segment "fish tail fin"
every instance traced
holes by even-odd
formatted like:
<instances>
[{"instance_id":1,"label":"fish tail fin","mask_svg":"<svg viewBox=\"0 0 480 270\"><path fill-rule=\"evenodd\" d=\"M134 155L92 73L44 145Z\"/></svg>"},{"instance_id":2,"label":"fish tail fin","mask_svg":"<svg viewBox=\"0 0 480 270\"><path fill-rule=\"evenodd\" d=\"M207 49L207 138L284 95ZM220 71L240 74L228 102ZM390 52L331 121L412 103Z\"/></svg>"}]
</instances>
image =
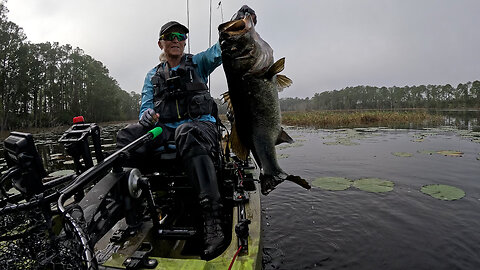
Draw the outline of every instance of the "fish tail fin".
<instances>
[{"instance_id":1,"label":"fish tail fin","mask_svg":"<svg viewBox=\"0 0 480 270\"><path fill-rule=\"evenodd\" d=\"M284 173L279 173L281 174L274 175L270 175L260 174L261 190L261 191L263 195L267 195L276 188L276 186L286 180L293 182L308 190L311 188L310 184L304 179L299 176L292 175L288 175Z\"/></svg>"}]
</instances>

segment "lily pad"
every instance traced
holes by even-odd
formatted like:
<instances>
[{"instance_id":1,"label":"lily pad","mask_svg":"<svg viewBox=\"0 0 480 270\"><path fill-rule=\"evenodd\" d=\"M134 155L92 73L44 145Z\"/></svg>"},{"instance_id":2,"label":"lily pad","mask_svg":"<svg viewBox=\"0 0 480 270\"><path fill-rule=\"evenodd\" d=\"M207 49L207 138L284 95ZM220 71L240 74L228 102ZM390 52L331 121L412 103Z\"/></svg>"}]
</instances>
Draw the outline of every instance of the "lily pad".
<instances>
[{"instance_id":1,"label":"lily pad","mask_svg":"<svg viewBox=\"0 0 480 270\"><path fill-rule=\"evenodd\" d=\"M325 142L322 144L329 145L339 145L350 146L359 145L359 143L353 142L351 140L344 138L340 138L333 142Z\"/></svg>"},{"instance_id":2,"label":"lily pad","mask_svg":"<svg viewBox=\"0 0 480 270\"><path fill-rule=\"evenodd\" d=\"M376 127L372 128L354 128L353 130L357 131L358 132L378 132L379 128L375 128Z\"/></svg>"},{"instance_id":3,"label":"lily pad","mask_svg":"<svg viewBox=\"0 0 480 270\"><path fill-rule=\"evenodd\" d=\"M435 151L423 150L419 150L416 152L423 154L433 155L433 154L437 152Z\"/></svg>"},{"instance_id":4,"label":"lily pad","mask_svg":"<svg viewBox=\"0 0 480 270\"><path fill-rule=\"evenodd\" d=\"M338 177L322 177L314 180L311 184L322 189L333 191L347 190L352 184L354 182L346 178Z\"/></svg>"},{"instance_id":5,"label":"lily pad","mask_svg":"<svg viewBox=\"0 0 480 270\"><path fill-rule=\"evenodd\" d=\"M339 145L339 142L325 142L322 144L329 145Z\"/></svg>"},{"instance_id":6,"label":"lily pad","mask_svg":"<svg viewBox=\"0 0 480 270\"><path fill-rule=\"evenodd\" d=\"M433 184L431 185L426 185L421 188L421 192L428 195L441 200L457 200L462 198L465 196L465 192L462 190L458 188L452 186L446 185L437 184Z\"/></svg>"},{"instance_id":7,"label":"lily pad","mask_svg":"<svg viewBox=\"0 0 480 270\"><path fill-rule=\"evenodd\" d=\"M445 150L435 151L422 150L421 152L420 150L416 152L418 152L424 154L430 154L428 155L438 154L446 156L458 157L462 157L464 153L460 151Z\"/></svg>"},{"instance_id":8,"label":"lily pad","mask_svg":"<svg viewBox=\"0 0 480 270\"><path fill-rule=\"evenodd\" d=\"M76 172L73 170L59 170L61 171L56 171L49 174L48 176L53 177L59 177L68 175L73 174Z\"/></svg>"},{"instance_id":9,"label":"lily pad","mask_svg":"<svg viewBox=\"0 0 480 270\"><path fill-rule=\"evenodd\" d=\"M303 144L298 142L293 142L295 143L287 144L283 144L279 146L277 146L277 149L280 150L286 149L292 147L299 147L303 146Z\"/></svg>"},{"instance_id":10,"label":"lily pad","mask_svg":"<svg viewBox=\"0 0 480 270\"><path fill-rule=\"evenodd\" d=\"M436 153L446 156L461 157L462 157L464 153L459 151L443 150L441 151L437 151Z\"/></svg>"},{"instance_id":11,"label":"lily pad","mask_svg":"<svg viewBox=\"0 0 480 270\"><path fill-rule=\"evenodd\" d=\"M412 157L413 155L413 154L406 152L393 152L392 155L400 157Z\"/></svg>"},{"instance_id":12,"label":"lily pad","mask_svg":"<svg viewBox=\"0 0 480 270\"><path fill-rule=\"evenodd\" d=\"M392 191L394 186L394 183L390 181L376 178L362 178L364 179L355 180L353 184L353 186L361 190L371 192L379 193Z\"/></svg>"}]
</instances>

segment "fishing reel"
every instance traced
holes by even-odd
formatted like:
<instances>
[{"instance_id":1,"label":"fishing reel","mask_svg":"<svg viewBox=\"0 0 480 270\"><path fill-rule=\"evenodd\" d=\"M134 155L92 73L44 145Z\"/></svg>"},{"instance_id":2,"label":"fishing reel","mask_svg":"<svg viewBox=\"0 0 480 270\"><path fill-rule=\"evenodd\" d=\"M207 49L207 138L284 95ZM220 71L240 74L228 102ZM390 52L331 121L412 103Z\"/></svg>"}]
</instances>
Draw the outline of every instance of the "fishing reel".
<instances>
[{"instance_id":1,"label":"fishing reel","mask_svg":"<svg viewBox=\"0 0 480 270\"><path fill-rule=\"evenodd\" d=\"M142 178L141 172L137 169L135 168L130 171L127 182L128 189L130 196L136 199L140 198L142 194L142 187L146 186L145 185L146 180Z\"/></svg>"}]
</instances>

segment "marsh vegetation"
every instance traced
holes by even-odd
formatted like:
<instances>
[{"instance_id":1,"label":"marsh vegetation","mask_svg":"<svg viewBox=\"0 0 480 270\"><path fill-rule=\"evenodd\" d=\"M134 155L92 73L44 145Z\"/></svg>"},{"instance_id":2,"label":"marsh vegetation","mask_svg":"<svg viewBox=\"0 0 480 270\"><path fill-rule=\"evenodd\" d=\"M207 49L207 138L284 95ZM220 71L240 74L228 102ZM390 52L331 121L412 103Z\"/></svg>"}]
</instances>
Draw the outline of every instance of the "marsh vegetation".
<instances>
[{"instance_id":1,"label":"marsh vegetation","mask_svg":"<svg viewBox=\"0 0 480 270\"><path fill-rule=\"evenodd\" d=\"M420 111L318 111L296 112L286 112L282 113L282 122L284 125L304 127L318 128L373 127L407 128L431 126L437 126L444 123L444 116L432 114L422 110Z\"/></svg>"}]
</instances>

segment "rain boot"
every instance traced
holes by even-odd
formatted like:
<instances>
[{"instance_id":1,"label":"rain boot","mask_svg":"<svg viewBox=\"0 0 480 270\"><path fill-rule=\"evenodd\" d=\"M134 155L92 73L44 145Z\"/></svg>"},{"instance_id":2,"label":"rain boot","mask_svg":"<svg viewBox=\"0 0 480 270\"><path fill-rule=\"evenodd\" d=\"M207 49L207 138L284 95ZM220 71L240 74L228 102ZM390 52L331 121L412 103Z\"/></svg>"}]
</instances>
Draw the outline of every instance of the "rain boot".
<instances>
[{"instance_id":1,"label":"rain boot","mask_svg":"<svg viewBox=\"0 0 480 270\"><path fill-rule=\"evenodd\" d=\"M190 180L198 192L204 221L204 254L203 258L208 260L213 258L221 252L224 247L225 242L225 238L222 227L221 214L222 206L220 203L220 197L215 168L212 160L205 150L198 148L191 150L189 154L182 159L185 166L187 175Z\"/></svg>"},{"instance_id":2,"label":"rain boot","mask_svg":"<svg viewBox=\"0 0 480 270\"><path fill-rule=\"evenodd\" d=\"M211 204L208 199L201 200L202 213L204 221L204 250L203 259L209 260L214 258L220 254L223 250L225 246L225 237L223 232L221 214L221 205L217 204Z\"/></svg>"}]
</instances>

